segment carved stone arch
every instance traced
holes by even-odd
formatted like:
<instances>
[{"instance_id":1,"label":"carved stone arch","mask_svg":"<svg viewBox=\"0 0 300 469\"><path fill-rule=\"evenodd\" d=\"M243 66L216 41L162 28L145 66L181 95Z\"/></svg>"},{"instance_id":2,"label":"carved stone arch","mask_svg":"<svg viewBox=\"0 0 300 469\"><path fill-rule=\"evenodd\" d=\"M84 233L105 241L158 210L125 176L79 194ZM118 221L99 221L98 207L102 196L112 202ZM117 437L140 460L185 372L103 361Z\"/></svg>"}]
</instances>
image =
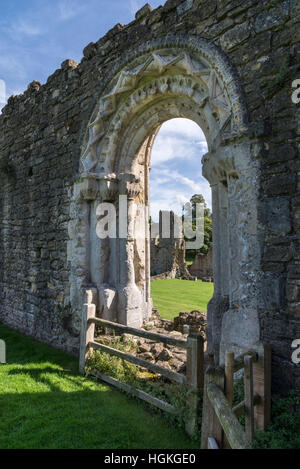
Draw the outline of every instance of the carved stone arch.
<instances>
[{"instance_id":1,"label":"carved stone arch","mask_svg":"<svg viewBox=\"0 0 300 469\"><path fill-rule=\"evenodd\" d=\"M83 284L90 283L97 287L99 294L98 312L104 317L139 327L152 310L150 294L149 242L136 241L132 235L133 228L137 229L138 219L136 201L146 205L145 219L149 202L147 181L152 144L162 122L175 117L185 117L197 122L206 135L209 151L203 158L203 174L211 184L213 197L215 295L209 307L208 329L209 349L218 357L225 347L250 346L259 339L256 298L259 279L259 243L254 229L257 212L257 169L247 137L247 111L237 75L223 52L214 44L204 39L192 36L169 36L146 43L127 55L122 63L115 68L105 82L91 117L82 149L80 178L74 188L74 218L71 224L71 283L74 289L74 304L79 301L78 292ZM113 202L119 220L121 209L119 195L127 195L128 235L114 239L99 240L96 235L97 207L100 202Z\"/></svg>"},{"instance_id":2,"label":"carved stone arch","mask_svg":"<svg viewBox=\"0 0 300 469\"><path fill-rule=\"evenodd\" d=\"M222 131L227 130L236 133L246 132L247 126L247 112L242 92L239 87L239 82L234 69L223 52L214 44L204 39L193 36L181 37L170 35L163 39L156 39L128 54L122 63L115 69L107 79L91 117L88 127L88 133L85 137L82 148L82 172L103 174L106 170L105 166L96 168L99 163L104 163L108 153L111 160L122 124L130 115L130 111L138 112L139 106L145 106L145 101L152 98L157 99L156 93L164 95L173 91L173 96L180 94L187 96L195 93L199 106L210 107L205 111L211 115L206 117L215 122L216 126L214 133L211 128L208 136L206 135L211 149L216 145ZM180 76L186 80L185 90L177 90L176 85L180 84ZM189 77L193 83L187 83ZM168 87L168 79L172 81Z\"/></svg>"}]
</instances>

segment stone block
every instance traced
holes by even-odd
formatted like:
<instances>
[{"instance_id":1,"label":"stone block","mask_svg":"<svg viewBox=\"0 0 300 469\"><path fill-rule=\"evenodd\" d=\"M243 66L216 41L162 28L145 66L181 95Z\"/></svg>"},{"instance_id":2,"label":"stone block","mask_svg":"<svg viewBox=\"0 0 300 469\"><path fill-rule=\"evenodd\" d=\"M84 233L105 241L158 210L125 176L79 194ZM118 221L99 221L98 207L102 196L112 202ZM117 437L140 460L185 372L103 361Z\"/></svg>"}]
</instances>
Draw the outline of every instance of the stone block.
<instances>
[{"instance_id":1,"label":"stone block","mask_svg":"<svg viewBox=\"0 0 300 469\"><path fill-rule=\"evenodd\" d=\"M269 244L265 246L263 259L266 263L266 261L273 262L285 262L289 261L292 257L292 253L289 245L275 245Z\"/></svg>"},{"instance_id":2,"label":"stone block","mask_svg":"<svg viewBox=\"0 0 300 469\"><path fill-rule=\"evenodd\" d=\"M279 311L283 308L285 300L285 278L280 276L269 274L262 279L261 296L259 307L265 311Z\"/></svg>"},{"instance_id":3,"label":"stone block","mask_svg":"<svg viewBox=\"0 0 300 469\"><path fill-rule=\"evenodd\" d=\"M245 22L245 23L237 25L225 33L221 38L221 45L224 50L230 50L242 43L245 42L250 35L250 26L248 22Z\"/></svg>"},{"instance_id":4,"label":"stone block","mask_svg":"<svg viewBox=\"0 0 300 469\"><path fill-rule=\"evenodd\" d=\"M293 195L295 193L297 184L296 175L291 173L285 173L283 174L277 174L270 177L264 182L265 191L267 195L282 195L289 194Z\"/></svg>"},{"instance_id":5,"label":"stone block","mask_svg":"<svg viewBox=\"0 0 300 469\"><path fill-rule=\"evenodd\" d=\"M279 3L277 7L271 9L267 9L259 14L257 16L255 20L254 26L256 33L259 33L266 30L270 30L282 25L285 22L289 15L289 1L285 1L280 3Z\"/></svg>"},{"instance_id":6,"label":"stone block","mask_svg":"<svg viewBox=\"0 0 300 469\"><path fill-rule=\"evenodd\" d=\"M141 9L136 12L135 16L136 20L138 20L152 12L152 8L149 3L146 3Z\"/></svg>"},{"instance_id":7,"label":"stone block","mask_svg":"<svg viewBox=\"0 0 300 469\"><path fill-rule=\"evenodd\" d=\"M287 284L286 290L287 298L288 302L293 303L300 303L300 280L296 280L294 281L288 281Z\"/></svg>"},{"instance_id":8,"label":"stone block","mask_svg":"<svg viewBox=\"0 0 300 469\"><path fill-rule=\"evenodd\" d=\"M264 199L261 213L260 218L266 229L266 233L272 235L283 236L288 234L292 230L290 207L290 198L286 197L273 197Z\"/></svg>"},{"instance_id":9,"label":"stone block","mask_svg":"<svg viewBox=\"0 0 300 469\"><path fill-rule=\"evenodd\" d=\"M177 7L177 12L180 16L181 15L189 10L193 7L194 1L195 0L186 0L182 2Z\"/></svg>"}]
</instances>

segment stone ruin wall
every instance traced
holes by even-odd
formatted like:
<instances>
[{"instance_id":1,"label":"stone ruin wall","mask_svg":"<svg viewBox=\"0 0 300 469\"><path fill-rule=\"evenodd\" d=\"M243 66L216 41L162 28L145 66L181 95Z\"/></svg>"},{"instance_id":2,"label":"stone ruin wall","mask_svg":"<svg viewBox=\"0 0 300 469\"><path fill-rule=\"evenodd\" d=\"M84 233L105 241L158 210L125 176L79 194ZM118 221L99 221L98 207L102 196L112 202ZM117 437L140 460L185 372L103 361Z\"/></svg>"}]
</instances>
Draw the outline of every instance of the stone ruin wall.
<instances>
[{"instance_id":1,"label":"stone ruin wall","mask_svg":"<svg viewBox=\"0 0 300 469\"><path fill-rule=\"evenodd\" d=\"M118 24L97 42L89 44L84 50L84 56L79 64L68 59L49 78L45 84L32 82L24 94L10 98L0 117L0 259L0 317L2 321L26 334L76 354L79 344L80 312L72 310L70 303L70 260L68 256L68 224L73 208L70 204L74 183L77 178L83 138L91 114L106 78L130 50L153 38L165 37L168 32L180 35L193 34L213 42L222 49L236 67L247 102L250 124L249 137L259 172L260 199L258 209L260 241L263 252L261 263L261 278L262 292L259 297L261 339L271 344L273 349L273 380L276 389L300 386L299 366L291 363L291 341L300 337L300 220L299 109L291 100L291 82L300 77L300 6L298 0L242 0L168 0L164 6L146 14L140 14L135 21L125 26ZM248 223L240 218L237 223ZM253 236L257 232L253 225Z\"/></svg>"},{"instance_id":2,"label":"stone ruin wall","mask_svg":"<svg viewBox=\"0 0 300 469\"><path fill-rule=\"evenodd\" d=\"M174 225L174 221L176 217L173 212L160 211L159 216L159 223L152 225L153 236L151 240L150 249L150 271L152 279L167 279L182 278L189 279L191 276L188 270L185 260L186 248L186 244L184 239L183 232L177 234ZM170 220L170 236L164 237L162 230L162 223L163 219Z\"/></svg>"},{"instance_id":3,"label":"stone ruin wall","mask_svg":"<svg viewBox=\"0 0 300 469\"><path fill-rule=\"evenodd\" d=\"M189 267L189 271L191 275L198 278L199 279L209 281L213 281L213 250L212 248L207 252L209 253L205 254L200 253L196 255L193 264Z\"/></svg>"}]
</instances>

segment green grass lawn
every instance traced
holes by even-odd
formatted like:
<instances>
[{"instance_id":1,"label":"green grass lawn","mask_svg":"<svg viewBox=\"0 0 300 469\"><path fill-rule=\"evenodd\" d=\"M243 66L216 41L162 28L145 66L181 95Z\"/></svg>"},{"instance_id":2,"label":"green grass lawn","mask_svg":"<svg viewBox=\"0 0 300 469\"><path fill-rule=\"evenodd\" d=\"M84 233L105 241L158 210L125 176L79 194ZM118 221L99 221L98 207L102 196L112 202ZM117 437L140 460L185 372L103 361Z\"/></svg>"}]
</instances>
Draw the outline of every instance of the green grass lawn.
<instances>
[{"instance_id":1,"label":"green grass lawn","mask_svg":"<svg viewBox=\"0 0 300 469\"><path fill-rule=\"evenodd\" d=\"M78 360L62 352L23 336L0 324L0 338L6 341L7 351L7 365L0 365L0 449L32 448L37 449L55 448L144 449L183 449L196 448L196 444L189 440L182 430L172 427L165 416L154 413L141 402L130 398L114 389L77 375Z\"/></svg>"},{"instance_id":2,"label":"green grass lawn","mask_svg":"<svg viewBox=\"0 0 300 469\"><path fill-rule=\"evenodd\" d=\"M195 282L191 281L175 279L170 280L156 280L151 283L151 294L154 306L157 308L163 318L171 320L180 312L184 311L188 312L194 310L207 311L207 305L213 295L214 284L200 281Z\"/></svg>"}]
</instances>

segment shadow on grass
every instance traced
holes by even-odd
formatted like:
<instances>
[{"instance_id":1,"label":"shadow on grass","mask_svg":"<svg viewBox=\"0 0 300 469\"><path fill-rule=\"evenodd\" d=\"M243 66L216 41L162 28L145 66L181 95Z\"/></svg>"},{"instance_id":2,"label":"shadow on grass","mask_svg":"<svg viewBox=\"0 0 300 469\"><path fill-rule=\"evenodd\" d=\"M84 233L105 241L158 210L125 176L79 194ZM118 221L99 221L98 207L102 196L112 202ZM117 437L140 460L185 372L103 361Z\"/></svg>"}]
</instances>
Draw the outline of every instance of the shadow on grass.
<instances>
[{"instance_id":1,"label":"shadow on grass","mask_svg":"<svg viewBox=\"0 0 300 469\"><path fill-rule=\"evenodd\" d=\"M157 417L145 416L145 411L138 406L129 406L123 396L117 400L114 391L107 389L99 391L87 390L76 392L63 392L12 394L0 395L1 414L0 431L0 448L76 448L125 449L142 448L172 448L174 443L176 447L190 447L188 440L181 436L181 441L174 442L174 438L156 434L162 432L167 432L167 425L163 429ZM174 432L175 441L179 439L175 434L179 432ZM150 423L153 431L148 431Z\"/></svg>"},{"instance_id":2,"label":"shadow on grass","mask_svg":"<svg viewBox=\"0 0 300 469\"><path fill-rule=\"evenodd\" d=\"M28 338L0 324L0 338L5 340L7 345L7 365L0 365L0 449L11 448L44 448L131 449L193 449L197 447L180 429L170 427L170 423L159 414L150 412L141 402L132 399L105 385L78 375L78 360L74 357Z\"/></svg>"},{"instance_id":3,"label":"shadow on grass","mask_svg":"<svg viewBox=\"0 0 300 469\"><path fill-rule=\"evenodd\" d=\"M48 386L52 392L61 391L59 385L56 385L53 379L55 377L62 375L64 380L67 380L78 385L78 380L76 380L76 377L64 370L60 372L57 368L48 367L42 368L33 368L24 366L24 367L11 370L8 372L8 376L24 376L24 375L28 378L30 378L38 384L42 384ZM82 389L84 386L82 383Z\"/></svg>"}]
</instances>

